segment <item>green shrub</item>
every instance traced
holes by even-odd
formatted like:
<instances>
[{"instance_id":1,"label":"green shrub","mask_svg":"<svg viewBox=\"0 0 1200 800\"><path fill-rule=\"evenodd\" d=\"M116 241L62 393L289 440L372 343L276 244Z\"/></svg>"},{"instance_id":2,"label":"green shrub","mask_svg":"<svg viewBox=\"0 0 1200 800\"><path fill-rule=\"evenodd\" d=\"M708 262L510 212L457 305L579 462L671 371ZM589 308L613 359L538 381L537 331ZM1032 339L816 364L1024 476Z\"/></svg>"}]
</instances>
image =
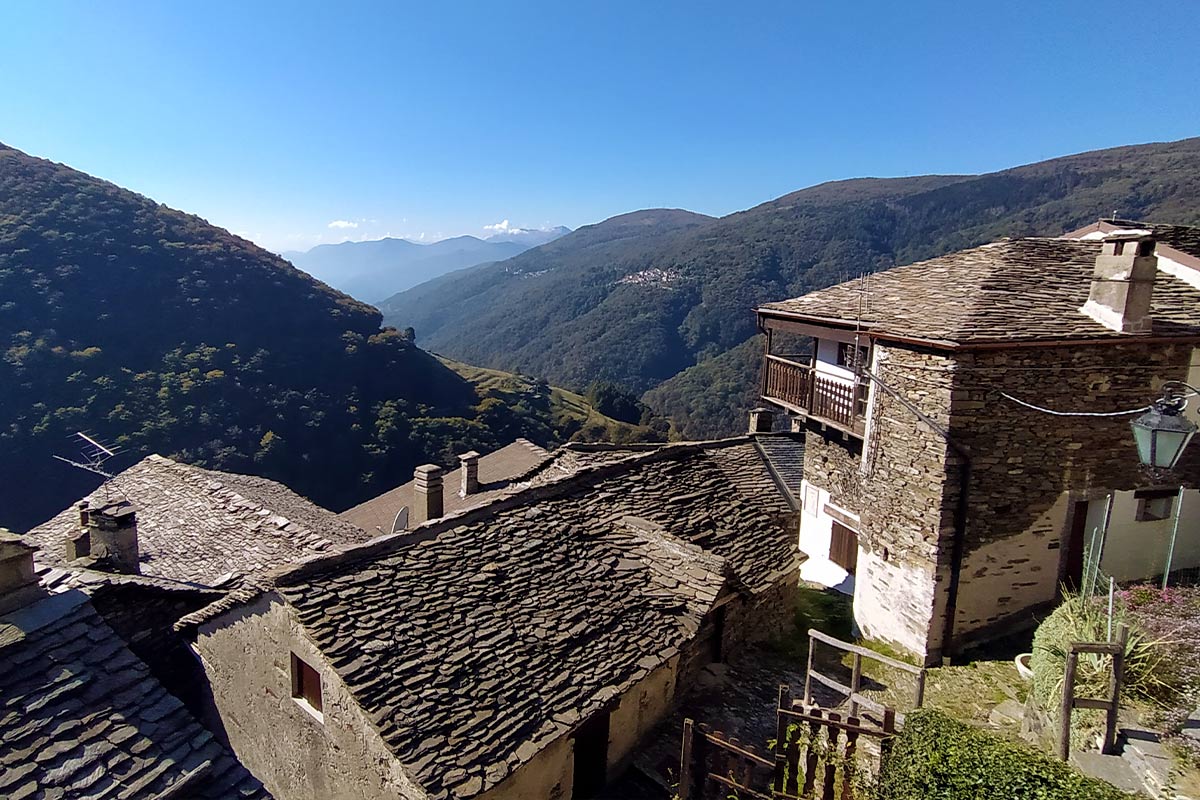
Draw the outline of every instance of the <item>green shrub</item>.
<instances>
[{"instance_id":1,"label":"green shrub","mask_svg":"<svg viewBox=\"0 0 1200 800\"><path fill-rule=\"evenodd\" d=\"M976 800L980 798L1036 800L1127 800L1133 797L1102 781L1087 777L1055 758L957 721L936 710L924 709L908 713L903 729L894 742L893 752L880 776L879 800Z\"/></svg>"},{"instance_id":2,"label":"green shrub","mask_svg":"<svg viewBox=\"0 0 1200 800\"><path fill-rule=\"evenodd\" d=\"M1034 636L1030 664L1033 674L1032 690L1038 705L1054 720L1058 719L1063 687L1067 649L1071 642L1100 642L1108 640L1107 599L1068 595L1056 610L1040 624ZM1120 624L1127 624L1130 629L1125 653L1122 698L1159 703L1171 696L1172 688L1163 680L1165 651L1160 640L1147 635L1123 602L1117 602L1113 610L1112 628L1114 634ZM1111 656L1085 653L1078 657L1075 690L1076 697L1104 698L1108 695L1111 672ZM1072 713L1072 748L1083 747L1104 728L1104 712L1078 709Z\"/></svg>"}]
</instances>

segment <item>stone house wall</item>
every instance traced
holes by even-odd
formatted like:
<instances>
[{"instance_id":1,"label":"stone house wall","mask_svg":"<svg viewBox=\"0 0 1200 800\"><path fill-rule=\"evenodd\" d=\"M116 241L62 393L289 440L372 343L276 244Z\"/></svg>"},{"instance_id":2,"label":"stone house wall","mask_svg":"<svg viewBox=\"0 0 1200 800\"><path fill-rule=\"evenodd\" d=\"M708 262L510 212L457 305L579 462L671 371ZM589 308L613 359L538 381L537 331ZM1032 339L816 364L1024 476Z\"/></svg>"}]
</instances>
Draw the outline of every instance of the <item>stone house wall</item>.
<instances>
[{"instance_id":1,"label":"stone house wall","mask_svg":"<svg viewBox=\"0 0 1200 800\"><path fill-rule=\"evenodd\" d=\"M424 800L426 793L406 774L331 667L305 635L289 608L271 593L248 605L233 610L200 626L195 643L232 749L252 773L277 797L293 800L326 800L330 798L401 798L405 800ZM321 673L323 722L291 697L291 657L292 652Z\"/></svg>"},{"instance_id":2,"label":"stone house wall","mask_svg":"<svg viewBox=\"0 0 1200 800\"><path fill-rule=\"evenodd\" d=\"M830 502L858 516L859 564L854 586L856 622L866 636L890 642L933 661L941 652L941 628L937 623L938 612L946 603L945 561L952 536L955 494L947 489L948 477L957 473L946 442L894 397L872 384L869 397L871 425L867 442L844 438L838 431L822 432L811 427L805 440L805 480L829 493ZM938 424L946 426L952 391L950 375L944 370L953 363L945 355L875 343L873 361L875 374Z\"/></svg>"},{"instance_id":3,"label":"stone house wall","mask_svg":"<svg viewBox=\"0 0 1200 800\"><path fill-rule=\"evenodd\" d=\"M1129 425L1132 416L1108 417L1055 416L1028 409L999 396L998 391L1053 410L1098 412L1137 408L1154 399L1163 380L1186 380L1193 346L1133 342L1118 345L1028 348L962 353L957 362L951 433L972 452L971 504L963 568L963 584L971 589L960 593L955 630L961 634L986 633L1016 622L1014 614L1055 600L1066 563L1074 501L1103 499L1109 491L1165 486L1196 486L1200 480L1200 452L1191 448L1173 474L1154 474L1140 465Z\"/></svg>"},{"instance_id":4,"label":"stone house wall","mask_svg":"<svg viewBox=\"0 0 1200 800\"><path fill-rule=\"evenodd\" d=\"M1200 450L1191 450L1173 476L1151 475L1139 466L1127 418L1057 417L1026 409L997 395L1001 391L1051 409L1093 411L1137 408L1154 398L1163 379L1186 379L1192 346L1132 342L1119 345L1024 348L943 353L876 342L875 374L951 434L952 439L970 453L971 469L967 528L955 619L955 639L981 638L1004 630L1030 609L1053 601L1061 578L1074 500L1102 498L1109 490L1196 483L1200 478ZM810 421L805 454L805 480L829 492L831 501L860 517L858 574L854 583L856 620L865 635L894 643L933 662L941 655L958 496L960 455L906 407L873 383L870 391L871 426L866 443L843 439L838 432L822 432Z\"/></svg>"}]
</instances>

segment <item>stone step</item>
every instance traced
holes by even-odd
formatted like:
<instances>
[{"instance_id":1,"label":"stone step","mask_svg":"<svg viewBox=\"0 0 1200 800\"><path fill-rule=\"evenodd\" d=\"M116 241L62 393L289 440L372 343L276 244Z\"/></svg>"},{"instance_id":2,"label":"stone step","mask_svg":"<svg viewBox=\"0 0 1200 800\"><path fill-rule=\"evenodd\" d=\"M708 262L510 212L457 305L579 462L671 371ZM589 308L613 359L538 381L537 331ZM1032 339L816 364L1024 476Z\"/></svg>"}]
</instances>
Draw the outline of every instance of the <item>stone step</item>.
<instances>
[{"instance_id":1,"label":"stone step","mask_svg":"<svg viewBox=\"0 0 1200 800\"><path fill-rule=\"evenodd\" d=\"M1107 782L1124 791L1133 792L1142 792L1145 788L1135 767L1127 760L1117 755L1107 755L1094 751L1078 751L1070 753L1070 762L1084 774Z\"/></svg>"}]
</instances>

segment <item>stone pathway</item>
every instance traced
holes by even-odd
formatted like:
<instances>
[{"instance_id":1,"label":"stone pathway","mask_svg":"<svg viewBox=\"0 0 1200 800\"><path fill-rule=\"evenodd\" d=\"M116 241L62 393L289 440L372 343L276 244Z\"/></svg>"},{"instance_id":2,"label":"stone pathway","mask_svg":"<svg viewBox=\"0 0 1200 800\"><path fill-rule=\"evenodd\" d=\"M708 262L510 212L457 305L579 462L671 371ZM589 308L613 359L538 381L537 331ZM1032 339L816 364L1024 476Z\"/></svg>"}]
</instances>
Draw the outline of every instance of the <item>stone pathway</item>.
<instances>
[{"instance_id":1,"label":"stone pathway","mask_svg":"<svg viewBox=\"0 0 1200 800\"><path fill-rule=\"evenodd\" d=\"M1140 728L1124 727L1118 733L1116 753L1109 756L1093 751L1071 753L1070 762L1086 774L1106 781L1126 791L1139 792L1159 800L1195 800L1194 794L1182 794L1175 785L1177 777L1173 774L1174 758L1171 752L1162 744L1158 733ZM1184 730L1184 735L1200 738L1200 709L1189 718Z\"/></svg>"}]
</instances>

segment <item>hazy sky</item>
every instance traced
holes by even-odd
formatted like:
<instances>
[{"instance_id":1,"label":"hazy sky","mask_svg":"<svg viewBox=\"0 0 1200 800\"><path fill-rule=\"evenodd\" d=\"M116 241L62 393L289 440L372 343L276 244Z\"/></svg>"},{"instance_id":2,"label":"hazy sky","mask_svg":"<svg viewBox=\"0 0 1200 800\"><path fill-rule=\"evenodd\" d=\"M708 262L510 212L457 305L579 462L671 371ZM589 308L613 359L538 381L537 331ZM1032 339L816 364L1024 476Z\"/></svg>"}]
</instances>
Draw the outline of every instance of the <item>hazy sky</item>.
<instances>
[{"instance_id":1,"label":"hazy sky","mask_svg":"<svg viewBox=\"0 0 1200 800\"><path fill-rule=\"evenodd\" d=\"M1195 43L1200 7L1194 0L1127 2L736 2L380 3L157 2L6 0L0 8L0 142L60 161L193 213L278 251L351 238L486 235L485 226L583 225L636 208L669 206L722 215L817 182L848 177L987 171L1083 150L1200 135L1200 60Z\"/></svg>"}]
</instances>

